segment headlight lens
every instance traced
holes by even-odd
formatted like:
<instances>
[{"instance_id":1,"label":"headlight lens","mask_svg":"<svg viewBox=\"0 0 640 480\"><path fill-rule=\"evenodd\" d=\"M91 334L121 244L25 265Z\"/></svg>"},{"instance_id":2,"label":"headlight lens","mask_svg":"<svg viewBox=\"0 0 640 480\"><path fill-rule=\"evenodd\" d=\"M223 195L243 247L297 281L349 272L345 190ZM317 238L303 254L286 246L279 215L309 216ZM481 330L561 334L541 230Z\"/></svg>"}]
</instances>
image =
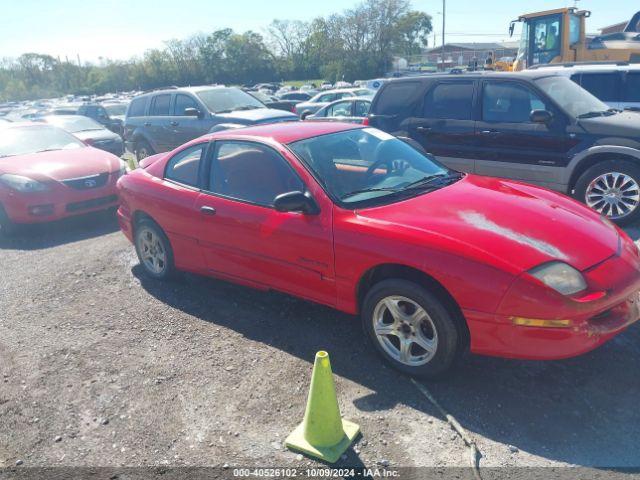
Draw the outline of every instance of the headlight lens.
<instances>
[{"instance_id":1,"label":"headlight lens","mask_svg":"<svg viewBox=\"0 0 640 480\"><path fill-rule=\"evenodd\" d=\"M564 295L571 295L584 290L587 286L586 282L582 274L577 270L568 264L561 262L550 262L537 267L529 271L531 275L538 279L551 288Z\"/></svg>"},{"instance_id":2,"label":"headlight lens","mask_svg":"<svg viewBox=\"0 0 640 480\"><path fill-rule=\"evenodd\" d=\"M40 192L49 190L49 187L45 184L24 176L9 174L2 174L0 177L0 181L8 187L18 191L27 193L32 192Z\"/></svg>"}]
</instances>

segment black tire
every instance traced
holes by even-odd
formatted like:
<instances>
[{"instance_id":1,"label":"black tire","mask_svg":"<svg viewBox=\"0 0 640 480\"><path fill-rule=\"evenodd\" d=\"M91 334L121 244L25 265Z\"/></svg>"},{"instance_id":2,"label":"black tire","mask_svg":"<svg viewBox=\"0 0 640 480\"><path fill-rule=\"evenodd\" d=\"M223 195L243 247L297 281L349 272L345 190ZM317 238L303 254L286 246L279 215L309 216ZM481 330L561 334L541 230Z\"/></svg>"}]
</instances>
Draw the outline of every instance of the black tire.
<instances>
[{"instance_id":1,"label":"black tire","mask_svg":"<svg viewBox=\"0 0 640 480\"><path fill-rule=\"evenodd\" d=\"M134 243L137 255L141 266L149 277L159 280L167 280L173 277L176 271L175 267L173 251L169 240L163 230L151 219L145 218L136 223L134 231ZM157 248L155 242L157 241L164 253L164 261L154 260L149 259L149 249L143 245L145 240L154 244L154 249ZM152 266L157 264L158 268L155 271ZM150 233L152 237L147 236Z\"/></svg>"},{"instance_id":2,"label":"black tire","mask_svg":"<svg viewBox=\"0 0 640 480\"><path fill-rule=\"evenodd\" d=\"M596 164L587 169L578 179L575 185L574 192L575 199L587 204L587 192L591 183L599 177L608 173L619 173L624 174L630 177L640 186L640 167L635 162L627 160L608 160ZM620 226L627 225L636 221L640 218L640 203L637 203L629 212L623 215L611 215L612 212L611 207L604 207L603 211L599 211L600 204L594 204L594 210L604 214L611 220ZM636 193L640 194L640 190Z\"/></svg>"},{"instance_id":3,"label":"black tire","mask_svg":"<svg viewBox=\"0 0 640 480\"><path fill-rule=\"evenodd\" d=\"M149 156L154 155L155 153L152 148L146 140L141 139L135 142L134 151L135 155L138 162Z\"/></svg>"},{"instance_id":4,"label":"black tire","mask_svg":"<svg viewBox=\"0 0 640 480\"><path fill-rule=\"evenodd\" d=\"M437 297L422 287L412 282L399 279L388 279L374 285L367 294L363 303L361 315L363 326L367 336L376 349L391 366L401 372L414 377L434 379L443 376L454 364L460 352L459 344L460 333L452 315ZM411 365L402 362L390 354L376 334L374 328L375 319L382 300L397 296L407 298L421 307L429 317L429 331L426 336L436 338L435 352L427 356L427 362L420 365ZM391 345L400 338L393 334L385 336ZM420 354L421 347L416 348L413 344L408 348L410 353L414 352ZM410 303L406 303L406 307L402 306L403 301L398 304L402 308L411 307ZM433 335L433 329L438 336ZM405 313L411 313L410 309ZM383 315L391 314L388 312Z\"/></svg>"},{"instance_id":5,"label":"black tire","mask_svg":"<svg viewBox=\"0 0 640 480\"><path fill-rule=\"evenodd\" d=\"M9 237L14 235L17 228L16 224L11 221L5 211L1 204L0 207L0 236Z\"/></svg>"}]
</instances>

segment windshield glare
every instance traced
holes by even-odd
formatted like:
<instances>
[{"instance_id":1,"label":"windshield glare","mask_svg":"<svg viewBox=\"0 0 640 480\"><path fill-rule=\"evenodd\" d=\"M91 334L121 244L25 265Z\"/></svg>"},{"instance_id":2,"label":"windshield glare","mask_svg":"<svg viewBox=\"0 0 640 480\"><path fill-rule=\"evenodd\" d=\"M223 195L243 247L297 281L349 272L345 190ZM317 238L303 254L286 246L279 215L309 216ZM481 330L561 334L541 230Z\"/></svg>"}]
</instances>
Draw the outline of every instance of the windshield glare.
<instances>
[{"instance_id":1,"label":"windshield glare","mask_svg":"<svg viewBox=\"0 0 640 480\"><path fill-rule=\"evenodd\" d=\"M598 112L605 112L610 109L608 106L590 93L566 77L556 76L538 78L535 83L548 95L568 113L575 118L589 113Z\"/></svg>"},{"instance_id":2,"label":"windshield glare","mask_svg":"<svg viewBox=\"0 0 640 480\"><path fill-rule=\"evenodd\" d=\"M14 128L5 128L0 130L0 157L18 155L28 154L46 150L59 150L80 148L85 145L72 135L57 127L41 125L43 126L30 126Z\"/></svg>"},{"instance_id":3,"label":"windshield glare","mask_svg":"<svg viewBox=\"0 0 640 480\"><path fill-rule=\"evenodd\" d=\"M46 118L46 122L59 127L69 132L74 133L84 131L99 130L103 130L104 127L90 118L82 116L67 117L57 116L51 116Z\"/></svg>"},{"instance_id":4,"label":"windshield glare","mask_svg":"<svg viewBox=\"0 0 640 480\"><path fill-rule=\"evenodd\" d=\"M264 108L264 104L252 96L239 89L233 88L211 88L213 89L196 92L197 95L207 107L210 112L215 113L219 113L230 112L236 110L258 108Z\"/></svg>"},{"instance_id":5,"label":"windshield glare","mask_svg":"<svg viewBox=\"0 0 640 480\"><path fill-rule=\"evenodd\" d=\"M427 156L395 137L373 128L364 128L325 135L295 142L289 145L293 152L314 172L316 177L332 197L343 203L353 203L371 200L396 194L404 188L427 177L444 176L453 173Z\"/></svg>"}]
</instances>

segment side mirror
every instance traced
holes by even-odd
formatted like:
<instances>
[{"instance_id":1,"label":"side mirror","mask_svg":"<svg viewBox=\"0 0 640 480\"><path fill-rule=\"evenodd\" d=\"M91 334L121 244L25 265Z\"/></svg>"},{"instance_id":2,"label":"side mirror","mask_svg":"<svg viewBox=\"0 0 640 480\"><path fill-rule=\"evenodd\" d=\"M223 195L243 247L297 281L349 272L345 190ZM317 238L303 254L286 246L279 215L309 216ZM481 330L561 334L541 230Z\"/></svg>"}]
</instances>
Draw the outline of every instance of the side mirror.
<instances>
[{"instance_id":1,"label":"side mirror","mask_svg":"<svg viewBox=\"0 0 640 480\"><path fill-rule=\"evenodd\" d=\"M192 107L187 107L189 108L185 108L184 113L185 116L193 116L198 118L202 118L203 116L202 112L196 108Z\"/></svg>"},{"instance_id":2,"label":"side mirror","mask_svg":"<svg viewBox=\"0 0 640 480\"><path fill-rule=\"evenodd\" d=\"M308 193L304 193L300 191L292 191L277 195L274 201L274 206L277 211L284 212L300 212L311 215L317 215L320 211L319 207L313 199Z\"/></svg>"},{"instance_id":3,"label":"side mirror","mask_svg":"<svg viewBox=\"0 0 640 480\"><path fill-rule=\"evenodd\" d=\"M515 24L516 23L512 21L510 24L509 29L509 37L512 37L514 32Z\"/></svg>"},{"instance_id":4,"label":"side mirror","mask_svg":"<svg viewBox=\"0 0 640 480\"><path fill-rule=\"evenodd\" d=\"M530 114L530 120L534 123L549 124L553 119L553 114L546 110L533 110Z\"/></svg>"}]
</instances>

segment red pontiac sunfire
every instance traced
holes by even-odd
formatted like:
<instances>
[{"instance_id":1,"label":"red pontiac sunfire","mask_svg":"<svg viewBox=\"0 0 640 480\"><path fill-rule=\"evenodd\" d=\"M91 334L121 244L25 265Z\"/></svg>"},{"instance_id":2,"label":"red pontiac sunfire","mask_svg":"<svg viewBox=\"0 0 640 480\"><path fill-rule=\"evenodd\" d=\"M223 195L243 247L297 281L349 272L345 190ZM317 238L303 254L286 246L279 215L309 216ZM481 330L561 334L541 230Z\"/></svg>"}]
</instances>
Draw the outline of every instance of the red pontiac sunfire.
<instances>
[{"instance_id":1,"label":"red pontiac sunfire","mask_svg":"<svg viewBox=\"0 0 640 480\"><path fill-rule=\"evenodd\" d=\"M71 134L57 127L40 123L11 123L0 127L0 233L8 233L18 224L45 222L92 211L106 209L117 205L116 180L125 173L125 164L115 155L87 146Z\"/></svg>"},{"instance_id":2,"label":"red pontiac sunfire","mask_svg":"<svg viewBox=\"0 0 640 480\"><path fill-rule=\"evenodd\" d=\"M118 181L121 204L118 215L122 230L134 244L142 266L150 276L163 280L179 269L218 277L263 289L276 289L362 317L364 329L379 352L396 368L412 375L429 377L443 373L464 349L480 354L529 359L555 359L578 355L603 344L638 319L638 292L640 288L640 259L637 247L624 232L586 207L567 197L535 186L452 171L404 141L375 129L344 124L307 122L275 124L220 132L196 139L171 152L147 158L141 167Z\"/></svg>"}]
</instances>

